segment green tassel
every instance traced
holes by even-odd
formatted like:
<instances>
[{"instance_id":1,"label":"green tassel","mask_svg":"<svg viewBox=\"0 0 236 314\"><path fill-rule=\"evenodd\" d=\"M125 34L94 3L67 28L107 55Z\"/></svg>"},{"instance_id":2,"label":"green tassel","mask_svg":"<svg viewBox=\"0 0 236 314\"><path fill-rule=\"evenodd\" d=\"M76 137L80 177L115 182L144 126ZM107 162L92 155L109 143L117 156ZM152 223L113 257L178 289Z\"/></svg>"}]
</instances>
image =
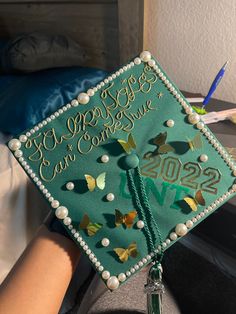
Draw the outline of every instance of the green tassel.
<instances>
[{"instance_id":1,"label":"green tassel","mask_svg":"<svg viewBox=\"0 0 236 314\"><path fill-rule=\"evenodd\" d=\"M162 282L162 267L160 263L156 263L150 268L147 280L147 284L145 286L145 291L147 294L147 314L162 314L162 295L165 291L164 286Z\"/></svg>"}]
</instances>

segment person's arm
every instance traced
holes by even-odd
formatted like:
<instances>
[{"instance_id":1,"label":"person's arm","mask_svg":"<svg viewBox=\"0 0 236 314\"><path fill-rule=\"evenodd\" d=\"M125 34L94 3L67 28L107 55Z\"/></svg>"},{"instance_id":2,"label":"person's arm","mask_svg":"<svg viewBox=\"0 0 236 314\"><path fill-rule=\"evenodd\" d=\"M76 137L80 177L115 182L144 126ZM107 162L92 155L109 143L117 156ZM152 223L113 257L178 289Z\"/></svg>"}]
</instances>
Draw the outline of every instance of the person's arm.
<instances>
[{"instance_id":1,"label":"person's arm","mask_svg":"<svg viewBox=\"0 0 236 314\"><path fill-rule=\"evenodd\" d=\"M78 247L69 239L57 233L49 231L46 226L42 225L34 238L27 247L2 284L0 288L0 314L57 314L60 308L64 296L67 289L73 273L77 265L80 254Z\"/></svg>"}]
</instances>

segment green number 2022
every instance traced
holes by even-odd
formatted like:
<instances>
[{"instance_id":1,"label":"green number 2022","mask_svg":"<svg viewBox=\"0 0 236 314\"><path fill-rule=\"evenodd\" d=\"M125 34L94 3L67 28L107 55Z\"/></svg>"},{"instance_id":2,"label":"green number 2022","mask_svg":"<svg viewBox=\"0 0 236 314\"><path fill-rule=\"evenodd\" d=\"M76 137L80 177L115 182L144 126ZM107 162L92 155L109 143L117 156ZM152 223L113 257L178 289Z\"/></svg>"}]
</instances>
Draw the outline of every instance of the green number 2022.
<instances>
[{"instance_id":1,"label":"green number 2022","mask_svg":"<svg viewBox=\"0 0 236 314\"><path fill-rule=\"evenodd\" d=\"M203 169L201 167L198 163L192 162L188 162L183 164L178 158L169 156L163 159L159 155L145 160L145 164L141 167L141 171L142 175L150 177L155 179L161 176L163 180L168 182L173 183L179 180L181 185L197 190L198 189L213 194L217 194L217 189L215 185L220 182L221 174L219 170L214 168L210 167ZM204 176L207 178L203 182L199 182L199 177Z\"/></svg>"}]
</instances>

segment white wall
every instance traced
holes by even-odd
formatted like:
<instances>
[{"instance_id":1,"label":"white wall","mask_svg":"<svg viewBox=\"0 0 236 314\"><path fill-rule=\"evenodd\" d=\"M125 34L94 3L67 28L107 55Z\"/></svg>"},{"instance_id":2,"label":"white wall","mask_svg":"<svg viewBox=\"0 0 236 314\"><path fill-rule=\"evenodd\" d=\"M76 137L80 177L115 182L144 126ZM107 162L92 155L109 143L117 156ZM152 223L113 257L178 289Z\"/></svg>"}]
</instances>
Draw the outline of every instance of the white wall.
<instances>
[{"instance_id":1,"label":"white wall","mask_svg":"<svg viewBox=\"0 0 236 314\"><path fill-rule=\"evenodd\" d=\"M145 0L145 37L144 41L145 49L149 50L154 54L168 74L177 85L181 89L194 92L200 92L204 95L206 94L214 77L226 60L230 61L223 79L215 92L214 97L229 101L236 102L236 0Z\"/></svg>"}]
</instances>

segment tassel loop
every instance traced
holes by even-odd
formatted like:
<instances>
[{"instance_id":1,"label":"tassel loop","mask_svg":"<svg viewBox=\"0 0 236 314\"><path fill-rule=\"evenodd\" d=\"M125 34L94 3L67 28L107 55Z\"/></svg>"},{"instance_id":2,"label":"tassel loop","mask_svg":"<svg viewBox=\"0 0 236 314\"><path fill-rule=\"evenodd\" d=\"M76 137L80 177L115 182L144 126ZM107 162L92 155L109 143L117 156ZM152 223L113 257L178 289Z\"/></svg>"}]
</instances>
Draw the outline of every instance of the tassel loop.
<instances>
[{"instance_id":1,"label":"tassel loop","mask_svg":"<svg viewBox=\"0 0 236 314\"><path fill-rule=\"evenodd\" d=\"M161 264L158 262L154 262L153 266L150 268L147 279L147 283L144 288L145 293L147 293L147 314L161 314L162 312L162 294L165 293L165 288L163 283L162 282L162 272L163 272Z\"/></svg>"}]
</instances>

